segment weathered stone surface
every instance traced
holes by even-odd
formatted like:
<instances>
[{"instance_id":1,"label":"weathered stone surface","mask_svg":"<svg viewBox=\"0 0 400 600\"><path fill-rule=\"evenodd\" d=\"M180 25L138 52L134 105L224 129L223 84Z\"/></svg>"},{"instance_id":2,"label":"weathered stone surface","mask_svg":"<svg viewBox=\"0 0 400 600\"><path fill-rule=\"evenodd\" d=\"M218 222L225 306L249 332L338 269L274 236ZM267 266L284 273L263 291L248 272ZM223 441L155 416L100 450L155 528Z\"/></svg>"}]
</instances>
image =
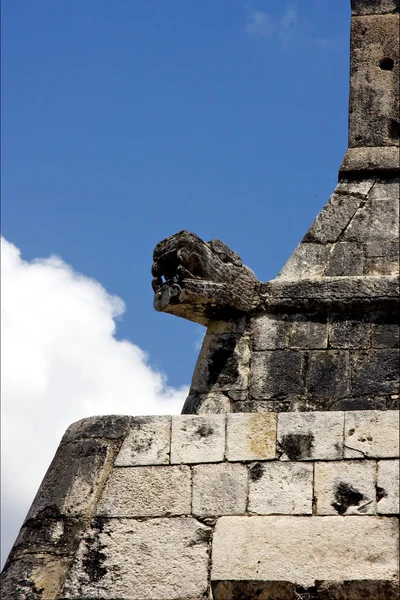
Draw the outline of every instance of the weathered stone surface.
<instances>
[{"instance_id":1,"label":"weathered stone surface","mask_svg":"<svg viewBox=\"0 0 400 600\"><path fill-rule=\"evenodd\" d=\"M2 600L55 600L55 598L59 598L66 575L71 563L70 559L48 554L30 554L19 558L18 560L8 563L1 575L1 596Z\"/></svg>"},{"instance_id":2,"label":"weathered stone surface","mask_svg":"<svg viewBox=\"0 0 400 600\"><path fill-rule=\"evenodd\" d=\"M286 315L264 314L253 317L251 323L251 327L252 347L255 351L283 349L288 347L290 326L289 319Z\"/></svg>"},{"instance_id":3,"label":"weathered stone surface","mask_svg":"<svg viewBox=\"0 0 400 600\"><path fill-rule=\"evenodd\" d=\"M290 329L290 337L289 344L291 348L308 349L323 349L328 347L328 335L327 318L325 314L308 315L294 315L291 320Z\"/></svg>"},{"instance_id":4,"label":"weathered stone surface","mask_svg":"<svg viewBox=\"0 0 400 600\"><path fill-rule=\"evenodd\" d=\"M377 485L377 514L399 514L400 510L399 497L399 481L400 467L399 460L382 460L378 462Z\"/></svg>"},{"instance_id":5,"label":"weathered stone surface","mask_svg":"<svg viewBox=\"0 0 400 600\"><path fill-rule=\"evenodd\" d=\"M307 391L312 394L321 398L332 400L337 398L344 397L349 393L349 374L348 357L345 353L332 350L333 351L314 351L309 353L308 368L306 383Z\"/></svg>"},{"instance_id":6,"label":"weathered stone surface","mask_svg":"<svg viewBox=\"0 0 400 600\"><path fill-rule=\"evenodd\" d=\"M285 581L270 581L266 582L254 581L225 581L221 582L212 582L213 600L299 600L297 593L297 587L294 583Z\"/></svg>"},{"instance_id":7,"label":"weathered stone surface","mask_svg":"<svg viewBox=\"0 0 400 600\"><path fill-rule=\"evenodd\" d=\"M398 348L400 344L400 337L399 322L400 320L398 312L392 313L387 311L383 313L377 313L371 328L371 343L373 348Z\"/></svg>"},{"instance_id":8,"label":"weathered stone surface","mask_svg":"<svg viewBox=\"0 0 400 600\"><path fill-rule=\"evenodd\" d=\"M212 580L259 580L263 581L274 580L290 581L306 587L314 585L314 580L395 579L397 572L397 553L398 527L396 518L363 516L345 518L337 516L310 517L272 516L254 516L252 517L222 517L218 519L213 539L212 558Z\"/></svg>"},{"instance_id":9,"label":"weathered stone surface","mask_svg":"<svg viewBox=\"0 0 400 600\"><path fill-rule=\"evenodd\" d=\"M351 0L352 14L354 16L377 14L381 14L394 13L399 10L399 0Z\"/></svg>"},{"instance_id":10,"label":"weathered stone surface","mask_svg":"<svg viewBox=\"0 0 400 600\"><path fill-rule=\"evenodd\" d=\"M278 432L277 445L280 450L282 460L340 460L343 456L343 440L344 412L333 412L291 413L279 413L278 418Z\"/></svg>"},{"instance_id":11,"label":"weathered stone surface","mask_svg":"<svg viewBox=\"0 0 400 600\"><path fill-rule=\"evenodd\" d=\"M111 517L130 517L163 516L189 514L191 510L191 473L189 466L151 466L149 467L137 467L115 468L110 476L97 506L97 515Z\"/></svg>"},{"instance_id":12,"label":"weathered stone surface","mask_svg":"<svg viewBox=\"0 0 400 600\"><path fill-rule=\"evenodd\" d=\"M280 462L270 462L266 463L258 463L257 469L250 470L249 489L249 512L262 515L281 514L303 515L312 514L313 486L313 467L312 463Z\"/></svg>"},{"instance_id":13,"label":"weathered stone surface","mask_svg":"<svg viewBox=\"0 0 400 600\"><path fill-rule=\"evenodd\" d=\"M352 242L357 243L377 241L390 241L398 239L399 235L399 199L389 197L386 199L374 198L367 201L364 206L357 211L351 222L343 234L342 239L343 242ZM349 243L344 248L350 248ZM356 275L358 273L347 273Z\"/></svg>"},{"instance_id":14,"label":"weathered stone surface","mask_svg":"<svg viewBox=\"0 0 400 600\"><path fill-rule=\"evenodd\" d=\"M393 178L384 180L379 180L375 183L370 191L369 196L370 200L386 200L390 199L392 202L399 201L400 195L400 180L398 176L397 178Z\"/></svg>"},{"instance_id":15,"label":"weathered stone surface","mask_svg":"<svg viewBox=\"0 0 400 600\"><path fill-rule=\"evenodd\" d=\"M361 244L357 242L339 242L333 246L323 275L328 277L349 276L361 276L364 272L364 250Z\"/></svg>"},{"instance_id":16,"label":"weathered stone surface","mask_svg":"<svg viewBox=\"0 0 400 600\"><path fill-rule=\"evenodd\" d=\"M357 396L367 394L377 394L381 393L392 394L398 393L399 389L399 350L393 349L383 349L374 351L355 353L350 356L350 360L352 387L353 395Z\"/></svg>"},{"instance_id":17,"label":"weathered stone surface","mask_svg":"<svg viewBox=\"0 0 400 600\"><path fill-rule=\"evenodd\" d=\"M252 414L245 414L235 413L227 416L227 446L226 453L228 461L238 461L269 460L275 458L276 454L276 433L277 427L276 414L269 412L264 413Z\"/></svg>"},{"instance_id":18,"label":"weathered stone surface","mask_svg":"<svg viewBox=\"0 0 400 600\"><path fill-rule=\"evenodd\" d=\"M198 465L193 468L193 505L192 510L194 515L202 516L227 515L238 515L246 513L248 478L246 466L240 464L220 463L209 465Z\"/></svg>"},{"instance_id":19,"label":"weathered stone surface","mask_svg":"<svg viewBox=\"0 0 400 600\"><path fill-rule=\"evenodd\" d=\"M375 482L376 476L376 465L374 461L345 461L315 462L315 471L314 491L317 515L349 515L376 514Z\"/></svg>"},{"instance_id":20,"label":"weathered stone surface","mask_svg":"<svg viewBox=\"0 0 400 600\"><path fill-rule=\"evenodd\" d=\"M96 500L96 495L111 469L113 456L112 448L106 441L95 439L84 439L75 443L71 443L60 446L49 468L30 509L26 519L41 517L45 518L49 517L54 518L60 515L79 517L88 513L93 507Z\"/></svg>"},{"instance_id":21,"label":"weathered stone surface","mask_svg":"<svg viewBox=\"0 0 400 600\"><path fill-rule=\"evenodd\" d=\"M352 19L351 30L351 66L350 89L349 128L349 147L372 147L395 146L399 144L399 117L398 113L399 99L399 71L398 67L399 53L399 14L386 14L379 16L359 16Z\"/></svg>"},{"instance_id":22,"label":"weathered stone surface","mask_svg":"<svg viewBox=\"0 0 400 600\"><path fill-rule=\"evenodd\" d=\"M277 278L278 280L282 279L291 280L302 278L307 279L317 278L322 276L328 260L330 252L330 245L322 245L318 243L300 243L295 250L280 272Z\"/></svg>"},{"instance_id":23,"label":"weathered stone surface","mask_svg":"<svg viewBox=\"0 0 400 600\"><path fill-rule=\"evenodd\" d=\"M333 194L326 205L318 215L316 219L302 240L303 243L312 243L327 244L336 242L339 236L348 225L362 201L360 197L345 194Z\"/></svg>"},{"instance_id":24,"label":"weathered stone surface","mask_svg":"<svg viewBox=\"0 0 400 600\"><path fill-rule=\"evenodd\" d=\"M345 413L345 458L359 458L363 456L371 458L399 458L399 411L389 410L391 411L362 411Z\"/></svg>"},{"instance_id":25,"label":"weathered stone surface","mask_svg":"<svg viewBox=\"0 0 400 600\"><path fill-rule=\"evenodd\" d=\"M348 148L345 155L339 171L339 178L343 177L347 178L354 173L362 173L365 175L372 176L380 173L399 173L399 166L398 155L399 151L397 147L384 146L382 147L358 147Z\"/></svg>"},{"instance_id":26,"label":"weathered stone surface","mask_svg":"<svg viewBox=\"0 0 400 600\"><path fill-rule=\"evenodd\" d=\"M361 179L356 179L350 178L348 179L344 178L340 180L335 190L335 193L344 195L349 196L349 195L361 198L362 199L366 199L377 180L375 175L370 178L365 177Z\"/></svg>"},{"instance_id":27,"label":"weathered stone surface","mask_svg":"<svg viewBox=\"0 0 400 600\"><path fill-rule=\"evenodd\" d=\"M235 334L223 334L219 335L206 335L204 339L202 347L196 367L193 376L191 388L191 393L196 393L206 392L210 390L219 391L234 389L235 390L243 390L247 388L248 384L248 368L250 360L250 349L247 339L243 336L239 336Z\"/></svg>"},{"instance_id":28,"label":"weathered stone surface","mask_svg":"<svg viewBox=\"0 0 400 600\"><path fill-rule=\"evenodd\" d=\"M123 443L115 462L116 466L150 465L155 464L169 464L171 428L171 417L164 416L156 417L151 416L149 417L135 417L131 420L129 432Z\"/></svg>"},{"instance_id":29,"label":"weathered stone surface","mask_svg":"<svg viewBox=\"0 0 400 600\"><path fill-rule=\"evenodd\" d=\"M108 600L119 598L126 600L199 600L203 598L208 586L208 549L211 529L203 525L194 518L154 519L143 521L128 519L96 520L81 543L75 563L69 575L63 596L67 599L101 598Z\"/></svg>"},{"instance_id":30,"label":"weathered stone surface","mask_svg":"<svg viewBox=\"0 0 400 600\"><path fill-rule=\"evenodd\" d=\"M198 463L219 462L224 460L225 450L225 427L226 415L204 415L198 416L182 415L172 417L171 463Z\"/></svg>"},{"instance_id":31,"label":"weathered stone surface","mask_svg":"<svg viewBox=\"0 0 400 600\"><path fill-rule=\"evenodd\" d=\"M225 414L231 412L231 401L227 394L222 392L208 392L203 394L195 393L189 394L185 401L182 411L182 414L204 414L208 413L217 414Z\"/></svg>"},{"instance_id":32,"label":"weathered stone surface","mask_svg":"<svg viewBox=\"0 0 400 600\"><path fill-rule=\"evenodd\" d=\"M332 348L368 348L371 343L371 325L368 320L368 316L364 314L356 314L335 314L330 316L329 346Z\"/></svg>"},{"instance_id":33,"label":"weathered stone surface","mask_svg":"<svg viewBox=\"0 0 400 600\"><path fill-rule=\"evenodd\" d=\"M399 582L387 580L358 580L327 582L316 582L316 600L398 600L399 594Z\"/></svg>"},{"instance_id":34,"label":"weathered stone surface","mask_svg":"<svg viewBox=\"0 0 400 600\"><path fill-rule=\"evenodd\" d=\"M68 518L56 513L52 518L50 509L45 512L44 518L40 518L26 519L13 546L13 552L46 553L63 556L72 556L75 552L78 546L83 530L85 526L84 518Z\"/></svg>"},{"instance_id":35,"label":"weathered stone surface","mask_svg":"<svg viewBox=\"0 0 400 600\"><path fill-rule=\"evenodd\" d=\"M73 423L66 431L62 439L61 444L63 444L89 438L97 438L113 440L123 439L128 431L131 417L118 415L106 415L86 418Z\"/></svg>"},{"instance_id":36,"label":"weathered stone surface","mask_svg":"<svg viewBox=\"0 0 400 600\"><path fill-rule=\"evenodd\" d=\"M252 357L250 380L250 394L253 398L262 400L278 398L283 396L301 394L304 389L304 384L301 376L302 356L300 352L293 350L275 350L275 351L253 352Z\"/></svg>"}]
</instances>

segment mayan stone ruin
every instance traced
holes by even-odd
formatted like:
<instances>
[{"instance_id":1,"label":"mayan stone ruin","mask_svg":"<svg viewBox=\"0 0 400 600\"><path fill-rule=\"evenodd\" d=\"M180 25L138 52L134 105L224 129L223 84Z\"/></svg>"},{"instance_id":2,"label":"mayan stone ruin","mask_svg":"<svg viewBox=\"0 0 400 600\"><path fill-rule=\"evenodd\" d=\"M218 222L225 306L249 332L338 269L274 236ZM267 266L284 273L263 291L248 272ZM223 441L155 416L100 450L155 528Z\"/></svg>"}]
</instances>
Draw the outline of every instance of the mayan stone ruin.
<instances>
[{"instance_id":1,"label":"mayan stone ruin","mask_svg":"<svg viewBox=\"0 0 400 600\"><path fill-rule=\"evenodd\" d=\"M2 599L14 600L398 600L399 424L399 194L400 190L399 43L400 0L351 0L349 142L334 192L276 279L263 284L221 240L205 241L185 230L160 242L155 248L152 268L155 309L200 323L207 329L182 415L152 417L114 416L92 417L72 424L66 432L23 525L2 573Z\"/></svg>"}]
</instances>

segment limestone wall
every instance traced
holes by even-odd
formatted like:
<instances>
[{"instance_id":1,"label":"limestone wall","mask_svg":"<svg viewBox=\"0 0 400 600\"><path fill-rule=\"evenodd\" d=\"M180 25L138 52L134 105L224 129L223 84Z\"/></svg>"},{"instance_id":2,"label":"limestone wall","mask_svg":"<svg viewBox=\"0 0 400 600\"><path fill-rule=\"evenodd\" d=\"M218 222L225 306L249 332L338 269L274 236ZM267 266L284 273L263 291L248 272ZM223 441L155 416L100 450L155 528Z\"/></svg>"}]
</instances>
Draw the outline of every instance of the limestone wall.
<instances>
[{"instance_id":1,"label":"limestone wall","mask_svg":"<svg viewBox=\"0 0 400 600\"><path fill-rule=\"evenodd\" d=\"M253 598L288 600L311 598L360 600L397 598L398 533L399 413L395 411L330 412L187 415L168 417L96 417L77 422L68 429L33 504L3 572L3 600L75 599L142 600L223 600Z\"/></svg>"}]
</instances>

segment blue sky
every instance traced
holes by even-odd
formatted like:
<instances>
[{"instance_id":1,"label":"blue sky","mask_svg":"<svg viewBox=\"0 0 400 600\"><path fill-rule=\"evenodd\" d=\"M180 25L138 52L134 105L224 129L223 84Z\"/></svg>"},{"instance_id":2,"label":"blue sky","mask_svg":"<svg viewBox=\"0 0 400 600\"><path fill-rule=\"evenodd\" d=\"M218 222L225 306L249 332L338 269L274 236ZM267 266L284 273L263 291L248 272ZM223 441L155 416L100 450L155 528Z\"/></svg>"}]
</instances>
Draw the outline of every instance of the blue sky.
<instances>
[{"instance_id":1,"label":"blue sky","mask_svg":"<svg viewBox=\"0 0 400 600\"><path fill-rule=\"evenodd\" d=\"M220 238L241 255L245 263L264 281L275 277L333 190L347 142L350 0L260 0L252 3L239 0L113 0L4 0L2 8L2 235L22 253L21 270L35 259L57 255L78 273L87 276L124 301L126 312L116 310L118 340L127 339L147 353L149 367L164 372L174 389L189 384L198 351L201 327L153 310L150 270L155 243L182 229L189 229L204 239ZM24 380L27 367L21 364L17 375ZM85 377L85 360L81 360L81 376ZM39 309L31 307L33 321ZM145 401L139 412L147 413Z\"/></svg>"}]
</instances>

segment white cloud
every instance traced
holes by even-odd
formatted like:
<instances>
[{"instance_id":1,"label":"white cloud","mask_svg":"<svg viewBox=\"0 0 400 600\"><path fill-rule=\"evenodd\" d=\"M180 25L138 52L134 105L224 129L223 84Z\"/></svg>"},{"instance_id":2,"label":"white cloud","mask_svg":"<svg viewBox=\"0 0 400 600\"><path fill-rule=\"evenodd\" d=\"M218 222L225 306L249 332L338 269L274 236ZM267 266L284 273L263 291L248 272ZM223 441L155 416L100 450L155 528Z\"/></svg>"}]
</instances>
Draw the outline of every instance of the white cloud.
<instances>
[{"instance_id":1,"label":"white cloud","mask_svg":"<svg viewBox=\"0 0 400 600\"><path fill-rule=\"evenodd\" d=\"M247 23L245 27L245 33L251 36L259 37L268 36L274 31L275 27L267 13L263 11L254 11L249 15Z\"/></svg>"},{"instance_id":2,"label":"white cloud","mask_svg":"<svg viewBox=\"0 0 400 600\"><path fill-rule=\"evenodd\" d=\"M295 6L289 5L281 18L273 19L267 12L258 10L250 13L245 28L245 33L252 37L262 37L277 36L281 44L286 49L292 40L294 32L294 27L298 22L298 16Z\"/></svg>"},{"instance_id":3,"label":"white cloud","mask_svg":"<svg viewBox=\"0 0 400 600\"><path fill-rule=\"evenodd\" d=\"M2 238L2 503L3 561L11 546L65 429L74 421L87 416L102 414L168 414L179 413L187 393L187 388L175 389L167 386L165 376L150 366L146 354L137 346L128 341L118 341L115 337L115 320L125 312L124 303L119 298L109 295L99 283L79 274L57 257L27 262L21 259L19 249Z\"/></svg>"}]
</instances>

